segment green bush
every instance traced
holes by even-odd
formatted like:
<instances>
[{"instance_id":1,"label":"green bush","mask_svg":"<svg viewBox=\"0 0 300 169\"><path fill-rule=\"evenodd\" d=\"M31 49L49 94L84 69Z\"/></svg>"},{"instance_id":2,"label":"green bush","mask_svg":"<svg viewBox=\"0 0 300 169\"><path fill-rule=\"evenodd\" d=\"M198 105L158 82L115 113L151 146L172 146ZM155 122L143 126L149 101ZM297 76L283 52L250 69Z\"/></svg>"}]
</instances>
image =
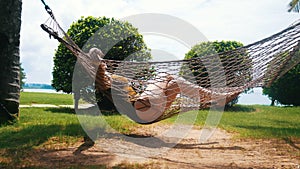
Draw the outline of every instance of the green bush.
<instances>
[{"instance_id":1,"label":"green bush","mask_svg":"<svg viewBox=\"0 0 300 169\"><path fill-rule=\"evenodd\" d=\"M211 73L207 68L206 61L210 65L217 63L214 59L218 59L221 62L225 77L218 77L221 76L217 74L215 78L224 78L224 82L226 82L226 85L230 87L231 86L244 85L245 82L250 79L249 70L250 66L247 65L247 60L245 56L247 54L237 54L235 53L229 54L225 52L230 51L243 46L243 44L239 42L235 41L214 41L212 42L203 42L193 46L191 50L185 55L185 59L200 58L202 60L196 60L191 62L188 66L193 73L195 79L200 86L207 88L212 87L211 81L211 77L208 75ZM237 98L227 105L231 105L238 102ZM216 65L213 69L219 69ZM233 70L232 67L236 67Z\"/></svg>"},{"instance_id":2,"label":"green bush","mask_svg":"<svg viewBox=\"0 0 300 169\"><path fill-rule=\"evenodd\" d=\"M106 59L119 60L123 60L129 56L130 56L131 60L147 60L151 58L149 50L145 44L143 40L143 36L139 34L137 28L133 27L130 23L104 17L97 17L88 16L90 17L83 18L83 17L76 22L71 25L67 33L76 44L86 52L91 48L96 47L104 52ZM62 90L63 92L70 93L72 92L72 80L74 68L76 62L76 58L63 44L59 44L58 48L55 53L54 61L53 78L52 85L57 91Z\"/></svg>"},{"instance_id":3,"label":"green bush","mask_svg":"<svg viewBox=\"0 0 300 169\"><path fill-rule=\"evenodd\" d=\"M280 78L273 83L272 83L270 87L264 87L263 89L263 93L269 97L272 101L272 105L274 105L275 100L276 101L284 105L289 105L300 106L300 64L299 64L293 68Z\"/></svg>"}]
</instances>

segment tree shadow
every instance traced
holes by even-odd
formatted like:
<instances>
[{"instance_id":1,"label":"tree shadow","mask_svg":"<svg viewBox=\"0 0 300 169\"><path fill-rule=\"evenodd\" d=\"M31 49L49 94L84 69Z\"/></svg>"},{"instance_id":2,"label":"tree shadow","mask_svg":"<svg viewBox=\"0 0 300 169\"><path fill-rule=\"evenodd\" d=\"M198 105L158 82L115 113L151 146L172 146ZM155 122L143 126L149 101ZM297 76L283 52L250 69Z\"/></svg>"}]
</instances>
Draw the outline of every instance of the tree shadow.
<instances>
[{"instance_id":1,"label":"tree shadow","mask_svg":"<svg viewBox=\"0 0 300 169\"><path fill-rule=\"evenodd\" d=\"M75 111L76 110L74 110L76 114L81 115L100 116L99 115L109 116L112 115L120 115L120 113L119 113L115 110L107 110L99 108L98 105L94 105L86 108L80 108Z\"/></svg>"},{"instance_id":2,"label":"tree shadow","mask_svg":"<svg viewBox=\"0 0 300 169\"><path fill-rule=\"evenodd\" d=\"M102 110L96 105L94 106L93 106L85 108L80 108L76 110L73 108L66 107L50 108L46 108L45 111L48 111L54 113L60 113L73 114L84 115L97 116L102 115L106 116L113 115L120 115L117 111L111 110Z\"/></svg>"},{"instance_id":3,"label":"tree shadow","mask_svg":"<svg viewBox=\"0 0 300 169\"><path fill-rule=\"evenodd\" d=\"M234 105L230 107L225 107L224 111L229 112L255 112L256 110L255 108L251 106L241 105Z\"/></svg>"},{"instance_id":4,"label":"tree shadow","mask_svg":"<svg viewBox=\"0 0 300 169\"><path fill-rule=\"evenodd\" d=\"M215 149L220 150L244 150L244 148L243 147L235 146L230 146L226 147L222 146L218 146L219 142L196 143L180 143L180 139L176 138L168 137L164 139L156 137L150 135L134 134L127 134L125 135L117 133L107 133L98 139L103 138L105 138L120 139L127 142L130 142L139 146L156 149L162 148L166 148L187 149L196 149L211 150ZM211 148L207 146L212 145Z\"/></svg>"},{"instance_id":5,"label":"tree shadow","mask_svg":"<svg viewBox=\"0 0 300 169\"><path fill-rule=\"evenodd\" d=\"M221 165L207 166L203 166L203 168L218 169L252 169L252 167L241 167L234 163L232 163L228 165ZM255 166L255 169L266 169L266 167L261 167Z\"/></svg>"},{"instance_id":6,"label":"tree shadow","mask_svg":"<svg viewBox=\"0 0 300 169\"><path fill-rule=\"evenodd\" d=\"M29 126L23 129L14 131L3 131L0 136L0 148L16 149L21 148L33 148L34 146L38 146L45 142L50 138L54 136L64 136L62 135L70 136L85 136L85 134L83 130L79 124L71 124L66 126L64 125L39 125Z\"/></svg>"},{"instance_id":7,"label":"tree shadow","mask_svg":"<svg viewBox=\"0 0 300 169\"><path fill-rule=\"evenodd\" d=\"M76 114L75 109L74 108L64 107L60 107L58 108L46 108L45 111L46 111L54 113L61 113L72 114Z\"/></svg>"},{"instance_id":8,"label":"tree shadow","mask_svg":"<svg viewBox=\"0 0 300 169\"><path fill-rule=\"evenodd\" d=\"M73 154L78 155L82 153L80 152L87 150L95 145L95 143L92 139L87 136L85 137L84 138L84 143L79 146L73 153Z\"/></svg>"},{"instance_id":9,"label":"tree shadow","mask_svg":"<svg viewBox=\"0 0 300 169\"><path fill-rule=\"evenodd\" d=\"M218 142L210 142L208 143L191 144L180 144L182 143L177 144L174 148L181 149L193 149L210 150L245 150L245 148L238 146L216 146L220 143ZM209 145L214 145L210 147L205 147Z\"/></svg>"},{"instance_id":10,"label":"tree shadow","mask_svg":"<svg viewBox=\"0 0 300 169\"><path fill-rule=\"evenodd\" d=\"M283 138L284 141L292 147L298 150L300 150L300 147L297 145L295 143L290 137L287 137Z\"/></svg>"}]
</instances>

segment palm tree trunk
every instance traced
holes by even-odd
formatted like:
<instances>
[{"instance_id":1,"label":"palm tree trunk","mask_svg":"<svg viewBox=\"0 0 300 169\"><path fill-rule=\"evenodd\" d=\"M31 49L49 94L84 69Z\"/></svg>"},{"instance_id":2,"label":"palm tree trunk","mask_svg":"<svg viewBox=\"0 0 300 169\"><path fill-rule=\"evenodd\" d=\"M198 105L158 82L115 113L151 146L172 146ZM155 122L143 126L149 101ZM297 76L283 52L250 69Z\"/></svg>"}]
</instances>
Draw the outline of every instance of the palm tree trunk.
<instances>
[{"instance_id":1,"label":"palm tree trunk","mask_svg":"<svg viewBox=\"0 0 300 169\"><path fill-rule=\"evenodd\" d=\"M17 119L19 115L19 108L20 86L20 58L19 54L20 34L21 20L22 0L0 0L0 37L0 100L0 124L9 122L13 121Z\"/></svg>"}]
</instances>

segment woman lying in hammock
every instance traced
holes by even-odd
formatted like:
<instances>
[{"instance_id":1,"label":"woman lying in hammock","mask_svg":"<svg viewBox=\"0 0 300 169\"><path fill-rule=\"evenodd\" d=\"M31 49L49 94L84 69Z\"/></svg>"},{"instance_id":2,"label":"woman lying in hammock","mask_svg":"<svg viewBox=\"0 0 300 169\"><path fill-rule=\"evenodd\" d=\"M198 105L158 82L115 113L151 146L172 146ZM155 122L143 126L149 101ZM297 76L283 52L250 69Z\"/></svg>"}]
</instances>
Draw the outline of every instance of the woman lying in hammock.
<instances>
[{"instance_id":1,"label":"woman lying in hammock","mask_svg":"<svg viewBox=\"0 0 300 169\"><path fill-rule=\"evenodd\" d=\"M210 90L191 83L185 80L184 78L169 74L165 73L158 73L155 78L157 80L151 80L147 81L147 86L145 90L140 94L137 93L132 86L126 85L122 88L130 98L135 98L130 100L135 110L135 112L139 119L146 123L150 123L155 121L161 117L166 110L168 110L179 94L181 94L189 98L198 99L201 107L207 107L213 104L219 106L223 106L230 101L238 96L242 91L236 90L236 89L232 92L220 93L214 92ZM96 61L99 65L98 70L96 76L96 90L103 92L110 90L113 82L127 84L131 84L128 78L120 76L107 72L107 66L103 58L104 54L98 49L92 48L89 53L90 59Z\"/></svg>"}]
</instances>

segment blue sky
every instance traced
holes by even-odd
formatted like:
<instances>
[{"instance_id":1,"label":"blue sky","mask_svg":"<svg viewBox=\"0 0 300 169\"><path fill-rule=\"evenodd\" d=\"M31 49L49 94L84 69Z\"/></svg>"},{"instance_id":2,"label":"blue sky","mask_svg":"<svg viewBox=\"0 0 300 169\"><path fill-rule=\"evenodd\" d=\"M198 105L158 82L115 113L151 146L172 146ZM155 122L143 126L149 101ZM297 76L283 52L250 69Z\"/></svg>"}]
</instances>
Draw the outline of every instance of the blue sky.
<instances>
[{"instance_id":1,"label":"blue sky","mask_svg":"<svg viewBox=\"0 0 300 169\"><path fill-rule=\"evenodd\" d=\"M45 0L55 13L57 19L66 31L71 23L77 20L82 16L100 16L113 17L117 19L123 18L131 15L145 13L157 13L166 14L180 18L193 25L204 34L208 40L234 40L242 42L245 45L269 36L287 27L299 18L300 14L287 12L289 0L166 0L162 1L154 0L115 0L111 1L99 0L91 0L87 1L81 0ZM25 70L27 78L26 83L42 83L51 84L53 64L53 56L58 44L55 40L49 38L47 34L41 30L39 25L47 20L48 16L43 7L42 2L35 0L27 0L23 2L20 55L21 54L22 65ZM180 59L184 57L184 53L188 51L189 47L183 47L177 46L169 39L158 37L152 37L144 36L148 47L155 49L176 53L174 59Z\"/></svg>"}]
</instances>

